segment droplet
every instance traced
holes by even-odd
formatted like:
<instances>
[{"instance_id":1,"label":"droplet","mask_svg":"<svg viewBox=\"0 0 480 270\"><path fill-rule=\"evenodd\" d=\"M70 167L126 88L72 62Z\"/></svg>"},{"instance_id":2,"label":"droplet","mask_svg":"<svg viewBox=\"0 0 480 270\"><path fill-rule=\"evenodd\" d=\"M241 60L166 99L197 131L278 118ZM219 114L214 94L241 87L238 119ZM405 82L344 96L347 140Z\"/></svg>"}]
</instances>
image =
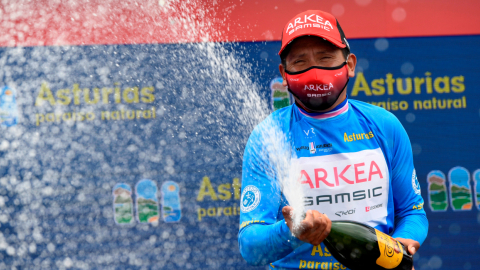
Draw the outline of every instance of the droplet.
<instances>
[{"instance_id":1,"label":"droplet","mask_svg":"<svg viewBox=\"0 0 480 270\"><path fill-rule=\"evenodd\" d=\"M456 235L460 233L461 232L461 228L458 224L454 223L452 223L449 228L450 235L451 234Z\"/></svg>"},{"instance_id":2,"label":"droplet","mask_svg":"<svg viewBox=\"0 0 480 270\"><path fill-rule=\"evenodd\" d=\"M8 255L13 256L15 253L15 248L11 246L7 247L6 251Z\"/></svg>"},{"instance_id":3,"label":"droplet","mask_svg":"<svg viewBox=\"0 0 480 270\"><path fill-rule=\"evenodd\" d=\"M370 4L371 0L355 0L356 3L361 6L365 6L369 4Z\"/></svg>"},{"instance_id":4,"label":"droplet","mask_svg":"<svg viewBox=\"0 0 480 270\"><path fill-rule=\"evenodd\" d=\"M392 16L393 20L397 22L401 22L405 20L407 14L404 8L398 7L392 12Z\"/></svg>"},{"instance_id":5,"label":"droplet","mask_svg":"<svg viewBox=\"0 0 480 270\"><path fill-rule=\"evenodd\" d=\"M63 263L66 268L69 268L73 266L73 261L68 257L64 259Z\"/></svg>"},{"instance_id":6,"label":"droplet","mask_svg":"<svg viewBox=\"0 0 480 270\"><path fill-rule=\"evenodd\" d=\"M409 75L413 73L414 69L414 68L413 64L409 62L404 62L406 63L402 64L401 69L402 74L407 75Z\"/></svg>"},{"instance_id":7,"label":"droplet","mask_svg":"<svg viewBox=\"0 0 480 270\"><path fill-rule=\"evenodd\" d=\"M434 269L440 269L442 265L442 259L438 256L435 255L431 257L428 263L429 266Z\"/></svg>"},{"instance_id":8,"label":"droplet","mask_svg":"<svg viewBox=\"0 0 480 270\"><path fill-rule=\"evenodd\" d=\"M420 254L421 253L417 252L413 255L413 260L416 261L418 261L420 258Z\"/></svg>"},{"instance_id":9,"label":"droplet","mask_svg":"<svg viewBox=\"0 0 480 270\"><path fill-rule=\"evenodd\" d=\"M413 155L417 155L421 154L422 150L422 147L418 144L412 144L412 151Z\"/></svg>"},{"instance_id":10,"label":"droplet","mask_svg":"<svg viewBox=\"0 0 480 270\"><path fill-rule=\"evenodd\" d=\"M274 37L271 31L269 30L265 31L263 34L262 32L262 36L264 36L265 40L270 41L274 39Z\"/></svg>"},{"instance_id":11,"label":"droplet","mask_svg":"<svg viewBox=\"0 0 480 270\"><path fill-rule=\"evenodd\" d=\"M376 40L374 45L377 50L380 51L384 51L388 49L389 45L389 43L387 39L383 38L380 38Z\"/></svg>"},{"instance_id":12,"label":"droplet","mask_svg":"<svg viewBox=\"0 0 480 270\"><path fill-rule=\"evenodd\" d=\"M406 121L410 123L414 122L416 118L415 116L416 115L412 113L408 113L406 116Z\"/></svg>"},{"instance_id":13,"label":"droplet","mask_svg":"<svg viewBox=\"0 0 480 270\"><path fill-rule=\"evenodd\" d=\"M343 15L345 11L344 6L341 4L338 3L333 5L331 10L332 14L336 17L339 17Z\"/></svg>"},{"instance_id":14,"label":"droplet","mask_svg":"<svg viewBox=\"0 0 480 270\"><path fill-rule=\"evenodd\" d=\"M442 243L441 244L441 239L437 237L432 237L432 239L430 241L430 245L435 248L440 247Z\"/></svg>"},{"instance_id":15,"label":"droplet","mask_svg":"<svg viewBox=\"0 0 480 270\"><path fill-rule=\"evenodd\" d=\"M364 58L360 58L357 63L357 67L360 67L362 72L363 71L364 71L368 69L369 67L369 62L368 60Z\"/></svg>"},{"instance_id":16,"label":"droplet","mask_svg":"<svg viewBox=\"0 0 480 270\"><path fill-rule=\"evenodd\" d=\"M260 55L260 56L263 60L267 60L268 58L268 53L266 51L262 51Z\"/></svg>"}]
</instances>

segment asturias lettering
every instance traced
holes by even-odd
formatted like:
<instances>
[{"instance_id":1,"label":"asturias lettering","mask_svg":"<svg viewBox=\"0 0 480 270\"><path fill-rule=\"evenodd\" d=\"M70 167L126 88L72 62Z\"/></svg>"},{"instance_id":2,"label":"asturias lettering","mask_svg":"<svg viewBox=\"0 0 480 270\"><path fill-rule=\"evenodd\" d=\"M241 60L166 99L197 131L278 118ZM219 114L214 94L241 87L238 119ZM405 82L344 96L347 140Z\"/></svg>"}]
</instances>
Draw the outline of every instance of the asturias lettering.
<instances>
[{"instance_id":1,"label":"asturias lettering","mask_svg":"<svg viewBox=\"0 0 480 270\"><path fill-rule=\"evenodd\" d=\"M357 141L366 139L370 139L374 137L374 135L372 131L368 132L370 133L361 133L355 134L357 133L351 133L353 134L349 135L346 133L344 133L344 141L347 142Z\"/></svg>"}]
</instances>

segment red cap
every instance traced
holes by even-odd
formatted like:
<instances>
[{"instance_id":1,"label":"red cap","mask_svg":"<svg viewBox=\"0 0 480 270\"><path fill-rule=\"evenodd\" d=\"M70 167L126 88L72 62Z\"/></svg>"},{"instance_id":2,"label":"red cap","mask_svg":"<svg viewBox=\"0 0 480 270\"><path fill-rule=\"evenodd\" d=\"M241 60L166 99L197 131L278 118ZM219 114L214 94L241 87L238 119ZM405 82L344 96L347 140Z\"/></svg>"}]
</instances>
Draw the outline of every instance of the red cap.
<instances>
[{"instance_id":1,"label":"red cap","mask_svg":"<svg viewBox=\"0 0 480 270\"><path fill-rule=\"evenodd\" d=\"M340 48L350 47L349 46L342 29L334 16L326 12L318 10L308 10L297 15L288 22L285 26L282 33L282 46L278 54L280 55L287 45L292 42L295 38L306 35L322 37L336 46Z\"/></svg>"}]
</instances>

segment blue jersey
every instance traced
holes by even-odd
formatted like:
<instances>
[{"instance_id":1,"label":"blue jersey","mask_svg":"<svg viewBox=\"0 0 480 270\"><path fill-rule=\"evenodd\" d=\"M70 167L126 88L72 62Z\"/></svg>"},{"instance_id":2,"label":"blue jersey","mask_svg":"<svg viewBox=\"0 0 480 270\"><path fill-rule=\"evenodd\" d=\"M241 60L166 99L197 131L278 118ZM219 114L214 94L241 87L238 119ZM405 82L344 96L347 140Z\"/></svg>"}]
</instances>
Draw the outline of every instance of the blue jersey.
<instances>
[{"instance_id":1,"label":"blue jersey","mask_svg":"<svg viewBox=\"0 0 480 270\"><path fill-rule=\"evenodd\" d=\"M305 210L313 209L326 214L332 220L352 220L366 224L392 236L410 239L423 243L427 235L428 225L418 182L415 172L410 142L404 129L396 117L384 109L360 101L346 100L330 112L318 115L310 115L294 105L276 111L256 127L249 138L245 151L243 163L239 243L241 254L251 265L269 265L277 269L347 269L335 260L323 244L315 247L292 236L284 221L281 211L284 206L289 204L285 198L283 187L279 182L278 167L274 158L288 153L289 157L288 163L298 178L293 180L300 182ZM284 137L284 148L272 145L272 136Z\"/></svg>"}]
</instances>

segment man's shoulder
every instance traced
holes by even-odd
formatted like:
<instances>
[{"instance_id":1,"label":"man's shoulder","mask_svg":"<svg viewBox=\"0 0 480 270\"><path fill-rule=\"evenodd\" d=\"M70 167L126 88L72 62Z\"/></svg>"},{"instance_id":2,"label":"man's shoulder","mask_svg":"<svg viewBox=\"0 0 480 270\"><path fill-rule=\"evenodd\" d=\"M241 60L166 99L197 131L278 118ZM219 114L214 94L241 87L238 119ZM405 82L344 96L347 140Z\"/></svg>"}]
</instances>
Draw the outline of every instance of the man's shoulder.
<instances>
[{"instance_id":1,"label":"man's shoulder","mask_svg":"<svg viewBox=\"0 0 480 270\"><path fill-rule=\"evenodd\" d=\"M354 109L356 111L364 117L369 119L370 121L379 123L380 124L395 124L399 123L399 122L396 116L390 112L381 107L357 100L353 100L349 99L349 102Z\"/></svg>"},{"instance_id":2,"label":"man's shoulder","mask_svg":"<svg viewBox=\"0 0 480 270\"><path fill-rule=\"evenodd\" d=\"M259 130L275 128L282 128L286 123L290 122L293 105L291 105L277 110L273 112L263 120L255 127L254 132Z\"/></svg>"}]
</instances>

